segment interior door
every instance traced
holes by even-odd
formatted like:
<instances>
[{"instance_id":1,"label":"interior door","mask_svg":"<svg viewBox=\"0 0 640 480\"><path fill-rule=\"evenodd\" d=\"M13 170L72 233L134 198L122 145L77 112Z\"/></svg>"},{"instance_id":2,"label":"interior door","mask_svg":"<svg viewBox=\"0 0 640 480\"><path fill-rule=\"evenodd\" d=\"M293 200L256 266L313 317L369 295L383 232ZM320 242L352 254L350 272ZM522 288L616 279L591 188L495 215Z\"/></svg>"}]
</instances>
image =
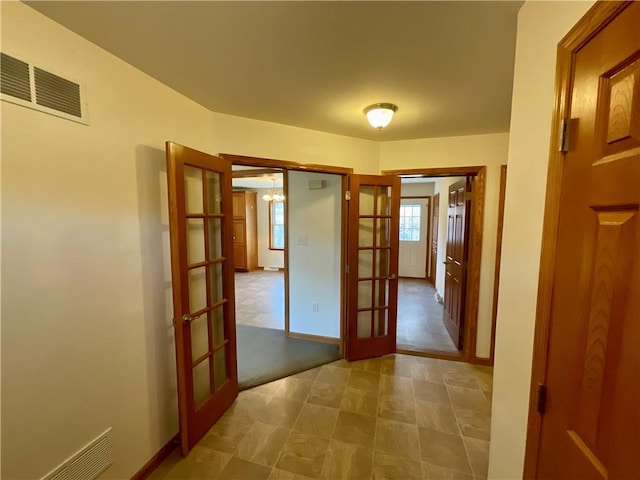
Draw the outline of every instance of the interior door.
<instances>
[{"instance_id":1,"label":"interior door","mask_svg":"<svg viewBox=\"0 0 640 480\"><path fill-rule=\"evenodd\" d=\"M574 53L570 97L570 116L573 125L569 148L565 157L556 247L547 366L547 412L543 415L537 470L537 478L640 479L640 211L640 2L632 2Z\"/></svg>"},{"instance_id":2,"label":"interior door","mask_svg":"<svg viewBox=\"0 0 640 480\"><path fill-rule=\"evenodd\" d=\"M168 141L166 145L168 176L173 297L178 388L179 421L181 450L185 455L232 403L238 393L234 306L234 269L232 253L232 186L230 162Z\"/></svg>"},{"instance_id":3,"label":"interior door","mask_svg":"<svg viewBox=\"0 0 640 480\"><path fill-rule=\"evenodd\" d=\"M460 351L463 347L463 337L465 308L468 247L466 239L469 223L469 202L467 198L467 193L470 189L470 182L466 177L449 186L448 199L447 242L446 247L444 309L444 323L453 342Z\"/></svg>"},{"instance_id":4,"label":"interior door","mask_svg":"<svg viewBox=\"0 0 640 480\"><path fill-rule=\"evenodd\" d=\"M430 273L429 277L434 287L436 283L437 265L438 242L439 222L439 193L436 193L432 198L432 212L431 235Z\"/></svg>"},{"instance_id":5,"label":"interior door","mask_svg":"<svg viewBox=\"0 0 640 480\"><path fill-rule=\"evenodd\" d=\"M395 352L396 344L397 285L398 263L400 191L400 179L396 176L349 175L350 189L347 257L349 270L347 276L347 328L346 359L353 360L373 357Z\"/></svg>"}]
</instances>

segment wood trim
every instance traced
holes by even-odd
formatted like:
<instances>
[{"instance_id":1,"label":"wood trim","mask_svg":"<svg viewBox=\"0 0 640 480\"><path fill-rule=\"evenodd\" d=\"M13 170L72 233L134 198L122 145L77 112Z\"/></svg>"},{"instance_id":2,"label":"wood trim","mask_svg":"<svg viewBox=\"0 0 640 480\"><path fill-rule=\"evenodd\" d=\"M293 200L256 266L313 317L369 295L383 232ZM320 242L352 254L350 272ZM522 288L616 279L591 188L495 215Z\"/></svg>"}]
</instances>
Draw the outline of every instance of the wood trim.
<instances>
[{"instance_id":1,"label":"wood trim","mask_svg":"<svg viewBox=\"0 0 640 480\"><path fill-rule=\"evenodd\" d=\"M179 445L179 434L176 434L164 445L160 449L141 469L132 476L131 480L145 480L159 467L162 462L168 458Z\"/></svg>"},{"instance_id":2,"label":"wood trim","mask_svg":"<svg viewBox=\"0 0 640 480\"><path fill-rule=\"evenodd\" d=\"M340 353L344 358L346 355L347 331L347 317L348 313L347 309L348 305L347 299L348 291L348 279L346 270L348 261L347 253L348 239L349 201L346 200L347 191L349 191L350 176L346 175L342 177L342 191L341 214L342 218L341 229L341 269L342 273L340 277L341 279L340 289L341 293L340 300L340 330L341 334L340 349Z\"/></svg>"},{"instance_id":3,"label":"wood trim","mask_svg":"<svg viewBox=\"0 0 640 480\"><path fill-rule=\"evenodd\" d=\"M217 156L228 160L237 165L256 166L270 168L281 168L287 170L296 170L314 172L347 175L353 172L353 168L342 167L329 165L313 164L307 164L289 161L238 155L225 153L221 153Z\"/></svg>"},{"instance_id":4,"label":"wood trim","mask_svg":"<svg viewBox=\"0 0 640 480\"><path fill-rule=\"evenodd\" d=\"M236 179L237 178L267 177L273 176L274 174L278 174L282 173L281 169L267 168L263 168L259 169L256 168L252 169L232 170L232 178Z\"/></svg>"},{"instance_id":5,"label":"wood trim","mask_svg":"<svg viewBox=\"0 0 640 480\"><path fill-rule=\"evenodd\" d=\"M481 166L461 166L459 167L447 167L425 168L414 169L392 170L385 170L381 171L381 175L398 175L400 176L415 175L427 177L439 177L462 176L470 176L477 175L480 170L487 167Z\"/></svg>"},{"instance_id":6,"label":"wood trim","mask_svg":"<svg viewBox=\"0 0 640 480\"><path fill-rule=\"evenodd\" d=\"M506 185L507 165L500 165L500 182L499 191L498 214L496 245L495 267L494 272L494 284L493 301L490 350L490 356L488 360L491 367L494 363L495 343L495 338L497 315L501 258L504 216Z\"/></svg>"},{"instance_id":7,"label":"wood trim","mask_svg":"<svg viewBox=\"0 0 640 480\"><path fill-rule=\"evenodd\" d=\"M290 338L294 338L330 344L340 345L340 338L321 336L317 335L300 333L294 332L288 332L284 335Z\"/></svg>"},{"instance_id":8,"label":"wood trim","mask_svg":"<svg viewBox=\"0 0 640 480\"><path fill-rule=\"evenodd\" d=\"M472 177L472 191L473 197L470 216L468 265L465 318L462 359L469 363L481 363L488 360L476 357L478 315L480 284L481 251L482 247L486 190L486 166L461 166L459 167L444 167L396 170L383 170L380 174L401 176L412 175L430 177L452 177L463 176ZM460 357L438 353L424 352L424 356L454 360L460 360ZM398 353L406 353L406 350L397 350Z\"/></svg>"},{"instance_id":9,"label":"wood trim","mask_svg":"<svg viewBox=\"0 0 640 480\"><path fill-rule=\"evenodd\" d=\"M529 400L529 411L523 475L525 479L536 479L542 419L536 408L537 385L545 383L548 353L554 271L559 213L562 190L563 164L564 154L557 151L560 123L570 110L570 97L574 56L575 52L610 22L615 16L633 2L596 2L558 44L556 70L554 114L552 119L549 160L542 239L533 351L532 371Z\"/></svg>"},{"instance_id":10,"label":"wood trim","mask_svg":"<svg viewBox=\"0 0 640 480\"><path fill-rule=\"evenodd\" d=\"M424 195L420 196L401 196L401 200L408 199L425 199L430 198L432 197L427 195Z\"/></svg>"},{"instance_id":11,"label":"wood trim","mask_svg":"<svg viewBox=\"0 0 640 480\"><path fill-rule=\"evenodd\" d=\"M289 246L289 212L288 171L284 170L283 172L283 191L285 196L284 209L285 220L284 239L284 249L283 253L284 265L284 326L285 335L289 333L290 329L290 289Z\"/></svg>"}]
</instances>

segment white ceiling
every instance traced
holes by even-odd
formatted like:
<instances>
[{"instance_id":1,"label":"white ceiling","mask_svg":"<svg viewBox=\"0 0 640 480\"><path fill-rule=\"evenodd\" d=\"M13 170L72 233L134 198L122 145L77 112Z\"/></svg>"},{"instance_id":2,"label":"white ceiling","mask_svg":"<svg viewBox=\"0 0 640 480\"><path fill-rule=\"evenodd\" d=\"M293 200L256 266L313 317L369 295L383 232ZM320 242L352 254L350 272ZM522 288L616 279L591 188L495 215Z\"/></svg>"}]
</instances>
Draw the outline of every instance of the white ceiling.
<instances>
[{"instance_id":1,"label":"white ceiling","mask_svg":"<svg viewBox=\"0 0 640 480\"><path fill-rule=\"evenodd\" d=\"M502 132L509 128L517 12L523 2L500 1L494 2L302 2L135 1L89 2L51 1L26 3L212 111L380 141ZM396 103L399 109L391 125L380 133L369 126L362 111L367 105L378 102Z\"/></svg>"}]
</instances>

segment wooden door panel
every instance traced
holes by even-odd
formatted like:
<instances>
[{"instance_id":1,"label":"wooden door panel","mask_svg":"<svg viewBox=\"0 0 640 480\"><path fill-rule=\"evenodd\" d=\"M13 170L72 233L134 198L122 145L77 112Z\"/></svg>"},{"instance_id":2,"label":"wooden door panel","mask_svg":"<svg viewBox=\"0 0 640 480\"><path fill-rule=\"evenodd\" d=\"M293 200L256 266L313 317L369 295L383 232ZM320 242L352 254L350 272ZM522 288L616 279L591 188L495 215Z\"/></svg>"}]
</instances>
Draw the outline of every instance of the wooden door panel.
<instances>
[{"instance_id":1,"label":"wooden door panel","mask_svg":"<svg viewBox=\"0 0 640 480\"><path fill-rule=\"evenodd\" d=\"M542 419L537 474L542 479L584 478L613 479L640 478L640 358L638 347L640 343L640 115L640 3L634 2L575 52L570 110L575 136L565 157L553 284L547 370L548 408Z\"/></svg>"},{"instance_id":2,"label":"wooden door panel","mask_svg":"<svg viewBox=\"0 0 640 480\"><path fill-rule=\"evenodd\" d=\"M245 230L245 219L235 219L233 222L233 229L234 243L240 245L246 245Z\"/></svg>"},{"instance_id":3,"label":"wooden door panel","mask_svg":"<svg viewBox=\"0 0 640 480\"><path fill-rule=\"evenodd\" d=\"M444 305L444 324L458 350L463 348L463 339L466 292L466 272L468 256L468 248L466 238L469 222L469 212L467 194L471 182L465 178L449 186L448 201L448 223L446 253Z\"/></svg>"}]
</instances>

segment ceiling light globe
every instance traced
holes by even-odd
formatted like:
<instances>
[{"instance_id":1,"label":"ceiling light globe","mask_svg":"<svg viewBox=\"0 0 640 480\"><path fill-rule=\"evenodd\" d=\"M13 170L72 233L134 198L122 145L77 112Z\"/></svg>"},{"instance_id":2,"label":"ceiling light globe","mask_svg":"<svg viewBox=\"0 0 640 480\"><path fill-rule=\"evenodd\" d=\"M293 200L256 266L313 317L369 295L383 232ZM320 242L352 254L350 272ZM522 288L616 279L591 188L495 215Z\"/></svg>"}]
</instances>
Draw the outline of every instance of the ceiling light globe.
<instances>
[{"instance_id":1,"label":"ceiling light globe","mask_svg":"<svg viewBox=\"0 0 640 480\"><path fill-rule=\"evenodd\" d=\"M376 129L380 130L389 125L397 109L396 105L388 103L379 103L368 106L364 111L370 124Z\"/></svg>"}]
</instances>

